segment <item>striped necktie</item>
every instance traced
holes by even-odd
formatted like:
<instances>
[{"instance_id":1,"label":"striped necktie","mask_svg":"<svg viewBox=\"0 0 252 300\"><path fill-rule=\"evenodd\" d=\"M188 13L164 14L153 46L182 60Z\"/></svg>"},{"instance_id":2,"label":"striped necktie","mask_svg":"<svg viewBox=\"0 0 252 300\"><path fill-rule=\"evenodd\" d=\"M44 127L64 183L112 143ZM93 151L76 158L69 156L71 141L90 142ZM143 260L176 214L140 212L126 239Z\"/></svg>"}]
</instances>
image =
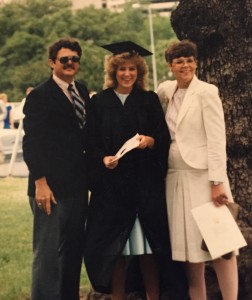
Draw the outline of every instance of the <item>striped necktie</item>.
<instances>
[{"instance_id":1,"label":"striped necktie","mask_svg":"<svg viewBox=\"0 0 252 300\"><path fill-rule=\"evenodd\" d=\"M79 120L80 129L81 128L83 128L86 122L86 115L85 104L84 102L78 94L76 93L72 84L69 84L68 89L69 92L72 100L73 101L73 105L75 110L75 112Z\"/></svg>"}]
</instances>

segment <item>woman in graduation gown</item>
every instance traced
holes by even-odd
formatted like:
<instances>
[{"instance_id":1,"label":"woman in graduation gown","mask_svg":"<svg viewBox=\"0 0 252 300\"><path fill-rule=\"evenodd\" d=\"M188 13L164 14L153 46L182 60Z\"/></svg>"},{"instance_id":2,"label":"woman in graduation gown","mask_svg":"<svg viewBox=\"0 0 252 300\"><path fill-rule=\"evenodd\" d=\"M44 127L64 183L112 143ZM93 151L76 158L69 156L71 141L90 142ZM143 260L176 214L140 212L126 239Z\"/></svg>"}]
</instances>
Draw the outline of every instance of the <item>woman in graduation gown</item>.
<instances>
[{"instance_id":1,"label":"woman in graduation gown","mask_svg":"<svg viewBox=\"0 0 252 300\"><path fill-rule=\"evenodd\" d=\"M90 178L91 197L86 229L85 264L90 281L94 289L99 292L112 294L112 299L125 299L125 283L126 271L129 259L133 255L139 255L139 260L146 292L147 299L158 299L160 282L175 280L174 273L182 275L174 284L175 293L174 300L183 299L184 285L183 271L171 261L171 257L167 223L164 180L167 170L167 154L169 149L170 137L158 97L154 92L146 90L148 68L143 56L152 55L149 51L131 42L121 42L103 47L114 53L105 57L105 89L101 92L94 95L92 99L89 117L90 132L89 136L90 142L89 150ZM115 155L124 143L138 133L139 146L127 153L119 160ZM162 277L166 269L170 275Z\"/></svg>"}]
</instances>

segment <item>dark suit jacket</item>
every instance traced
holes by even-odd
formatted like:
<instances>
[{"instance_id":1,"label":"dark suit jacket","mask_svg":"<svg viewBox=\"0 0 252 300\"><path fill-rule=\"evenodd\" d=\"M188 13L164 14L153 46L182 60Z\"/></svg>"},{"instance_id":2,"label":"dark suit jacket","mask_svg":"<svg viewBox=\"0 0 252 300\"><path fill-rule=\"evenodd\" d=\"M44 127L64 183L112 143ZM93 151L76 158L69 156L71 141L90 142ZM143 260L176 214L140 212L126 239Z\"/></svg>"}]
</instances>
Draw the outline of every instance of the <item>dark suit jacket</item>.
<instances>
[{"instance_id":1,"label":"dark suit jacket","mask_svg":"<svg viewBox=\"0 0 252 300\"><path fill-rule=\"evenodd\" d=\"M50 79L33 90L28 96L23 111L25 115L24 122L25 135L23 141L23 151L24 159L29 169L29 180L28 195L34 198L35 190L34 180L45 176L50 187L55 195L70 195L75 190L82 190L86 184L86 158L85 152L87 124L82 131L78 124L78 120L75 114L72 104L52 78ZM86 103L87 112L90 98L86 87L76 82L76 87Z\"/></svg>"}]
</instances>

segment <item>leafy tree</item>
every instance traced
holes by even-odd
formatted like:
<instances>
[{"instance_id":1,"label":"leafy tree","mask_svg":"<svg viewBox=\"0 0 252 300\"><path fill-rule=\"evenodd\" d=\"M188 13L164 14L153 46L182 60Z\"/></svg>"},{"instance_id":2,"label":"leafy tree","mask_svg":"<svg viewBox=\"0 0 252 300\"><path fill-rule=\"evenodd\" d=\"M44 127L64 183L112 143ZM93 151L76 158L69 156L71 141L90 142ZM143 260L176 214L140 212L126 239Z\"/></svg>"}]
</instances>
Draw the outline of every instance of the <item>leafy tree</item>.
<instances>
[{"instance_id":1,"label":"leafy tree","mask_svg":"<svg viewBox=\"0 0 252 300\"><path fill-rule=\"evenodd\" d=\"M215 84L219 87L221 98L224 106L227 134L228 173L234 198L241 206L240 220L243 232L249 245L240 251L239 264L239 299L248 300L252 298L252 288L250 283L252 279L251 266L251 259L252 231L251 227L252 203L252 187L251 183L252 155L252 80L252 52L251 48L252 42L252 6L250 0L224 0L220 1L210 0L181 0L171 19L173 27L179 39L188 38L196 42L199 47L198 76L202 79ZM209 299L218 299L215 287L209 288ZM208 275L209 280L213 277Z\"/></svg>"},{"instance_id":2,"label":"leafy tree","mask_svg":"<svg viewBox=\"0 0 252 300\"><path fill-rule=\"evenodd\" d=\"M1 56L4 57L4 61L2 61L2 65L8 65L12 64L16 66L33 59L38 54L40 54L41 48L42 46L43 48L43 42L38 36L29 34L29 33L22 31L16 31L6 42L4 48L3 46L0 52ZM29 45L29 47L26 46Z\"/></svg>"},{"instance_id":3,"label":"leafy tree","mask_svg":"<svg viewBox=\"0 0 252 300\"><path fill-rule=\"evenodd\" d=\"M79 39L84 51L80 71L77 78L86 82L90 90L98 91L102 88L103 80L104 56L109 53L99 46L122 40L131 40L150 49L150 38L148 17L142 9L133 9L131 5L126 5L123 13L113 12L107 9L96 9L92 6L72 12L70 0L18 0L0 7L0 72L5 75L0 77L0 91L6 92L11 100L18 101L23 98L26 87L31 85L36 86L42 81L47 79L50 72L47 60L47 49L50 44L59 38L69 36ZM169 25L169 18L164 18L153 14L153 24L155 39L159 82L167 77L167 68L163 58L164 44L175 35ZM152 73L151 58L147 56L147 61L150 67L150 80ZM151 79L149 88L153 88Z\"/></svg>"},{"instance_id":4,"label":"leafy tree","mask_svg":"<svg viewBox=\"0 0 252 300\"><path fill-rule=\"evenodd\" d=\"M48 73L44 67L46 60L46 50L51 41L49 37L57 38L61 35L66 35L68 26L67 21L72 17L71 2L63 0L25 0L15 2L5 5L0 8L0 37L1 41L0 56L0 72L5 75L0 78L0 90L6 92L11 100L17 101L23 98L25 89L29 85L35 86L42 80L46 80Z\"/></svg>"}]
</instances>

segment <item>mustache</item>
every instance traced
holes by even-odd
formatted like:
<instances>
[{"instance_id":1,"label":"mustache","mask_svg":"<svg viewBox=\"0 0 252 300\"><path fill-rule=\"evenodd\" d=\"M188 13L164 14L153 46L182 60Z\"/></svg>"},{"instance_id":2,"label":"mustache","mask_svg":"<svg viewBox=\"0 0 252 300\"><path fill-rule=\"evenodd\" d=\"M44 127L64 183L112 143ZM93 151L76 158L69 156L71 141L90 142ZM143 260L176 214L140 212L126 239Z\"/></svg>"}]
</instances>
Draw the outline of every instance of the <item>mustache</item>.
<instances>
[{"instance_id":1,"label":"mustache","mask_svg":"<svg viewBox=\"0 0 252 300\"><path fill-rule=\"evenodd\" d=\"M74 70L75 69L73 65L67 64L63 66L63 69L69 69L69 68Z\"/></svg>"}]
</instances>

